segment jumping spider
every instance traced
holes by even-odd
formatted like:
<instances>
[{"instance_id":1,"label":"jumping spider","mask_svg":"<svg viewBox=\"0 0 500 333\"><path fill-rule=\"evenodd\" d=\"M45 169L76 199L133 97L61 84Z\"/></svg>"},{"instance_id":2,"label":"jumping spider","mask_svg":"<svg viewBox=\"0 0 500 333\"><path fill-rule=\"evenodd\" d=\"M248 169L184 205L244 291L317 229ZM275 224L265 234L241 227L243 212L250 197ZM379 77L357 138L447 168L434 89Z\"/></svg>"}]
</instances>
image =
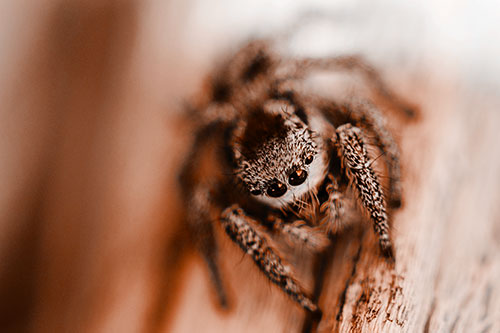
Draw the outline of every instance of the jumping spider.
<instances>
[{"instance_id":1,"label":"jumping spider","mask_svg":"<svg viewBox=\"0 0 500 333\"><path fill-rule=\"evenodd\" d=\"M181 175L181 182L184 198L187 205L186 219L208 267L221 305L225 306L227 301L217 263L217 252L212 223L220 223L229 237L246 252L265 275L305 309L314 312L319 308L306 293L268 240L272 235L281 234L291 240L295 246L308 248L319 251L329 243L328 235L344 224L345 202L356 193L358 209L364 211L372 222L382 254L389 259L393 258L393 247L390 239L386 199L391 207L399 207L401 203L400 172L398 148L390 132L386 129L384 117L378 108L367 100L352 100L342 103L304 91L300 85L314 71L352 70L361 73L376 95L410 117L413 111L385 86L377 73L360 59L353 56L326 58L303 58L285 57L272 50L269 42L253 40L210 75L207 91L193 109L201 125ZM366 136L373 137L375 146L383 153L389 179L387 197L372 164L374 158L367 149Z\"/></svg>"}]
</instances>

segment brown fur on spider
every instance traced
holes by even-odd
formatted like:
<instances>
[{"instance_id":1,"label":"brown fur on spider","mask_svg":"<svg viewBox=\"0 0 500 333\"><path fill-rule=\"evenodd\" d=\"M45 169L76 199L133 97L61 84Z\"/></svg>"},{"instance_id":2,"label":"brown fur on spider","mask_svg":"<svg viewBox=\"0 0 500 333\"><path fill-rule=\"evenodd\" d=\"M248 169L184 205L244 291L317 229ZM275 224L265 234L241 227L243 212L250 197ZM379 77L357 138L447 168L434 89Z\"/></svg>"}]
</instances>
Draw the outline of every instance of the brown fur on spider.
<instances>
[{"instance_id":1,"label":"brown fur on spider","mask_svg":"<svg viewBox=\"0 0 500 333\"><path fill-rule=\"evenodd\" d=\"M389 232L388 202L391 207L399 207L401 203L400 170L398 148L391 134L386 128L384 115L374 104L366 100L338 103L331 99L304 92L299 84L314 71L354 70L362 74L375 93L406 115L413 116L413 111L384 85L377 72L356 57L351 56L327 58L297 58L280 55L273 51L266 41L254 41L244 47L226 62L210 77L209 92L194 110L201 125L181 176L184 198L187 203L187 223L209 268L221 305L225 306L227 301L217 263L217 252L212 223L220 223L229 237L249 256L266 276L305 309L314 312L319 308L305 292L287 265L267 239L275 233L285 235L295 246L320 251L329 244L328 236L346 222L345 202L352 193L357 197L358 209L363 210L371 221L383 256L393 260L394 252ZM372 166L374 159L367 149L367 137L374 138L374 143L383 154L389 180L388 193L384 193L377 173Z\"/></svg>"}]
</instances>

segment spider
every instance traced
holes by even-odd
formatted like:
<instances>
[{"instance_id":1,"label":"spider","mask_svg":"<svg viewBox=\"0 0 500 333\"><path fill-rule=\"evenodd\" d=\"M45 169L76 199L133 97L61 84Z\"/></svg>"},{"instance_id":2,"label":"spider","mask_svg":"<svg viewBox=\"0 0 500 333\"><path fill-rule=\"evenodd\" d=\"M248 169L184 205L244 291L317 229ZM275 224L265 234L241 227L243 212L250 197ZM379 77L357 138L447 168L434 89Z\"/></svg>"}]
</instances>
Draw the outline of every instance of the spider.
<instances>
[{"instance_id":1,"label":"spider","mask_svg":"<svg viewBox=\"0 0 500 333\"><path fill-rule=\"evenodd\" d=\"M218 265L218 256L213 224L220 223L226 233L254 262L267 278L278 286L303 308L314 313L320 309L306 292L270 241L275 235L283 236L295 246L320 251L329 244L329 235L341 229L347 218L348 202L354 197L355 209L363 211L371 221L383 256L390 259L395 258L389 231L388 209L401 206L400 165L398 147L385 125L385 117L373 102L359 98L341 102L306 91L301 85L313 72L347 70L360 72L377 95L408 116L413 115L413 110L385 86L377 72L355 55L326 58L297 58L277 53L269 41L257 40L248 43L214 71L208 80L208 88L192 109L200 125L192 149L186 160L180 178L184 199L187 203L186 222L207 265L221 305L227 307L227 299ZM389 181L387 195L383 189L380 179L372 164L375 159L367 148L367 137L373 138L385 161Z\"/></svg>"}]
</instances>

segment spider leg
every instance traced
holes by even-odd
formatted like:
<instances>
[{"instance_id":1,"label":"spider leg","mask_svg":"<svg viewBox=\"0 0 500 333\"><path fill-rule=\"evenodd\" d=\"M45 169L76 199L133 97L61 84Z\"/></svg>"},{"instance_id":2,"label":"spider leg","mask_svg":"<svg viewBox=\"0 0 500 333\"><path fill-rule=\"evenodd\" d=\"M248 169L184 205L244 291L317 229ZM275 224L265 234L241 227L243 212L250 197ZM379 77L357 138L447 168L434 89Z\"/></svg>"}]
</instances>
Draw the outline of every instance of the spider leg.
<instances>
[{"instance_id":1,"label":"spider leg","mask_svg":"<svg viewBox=\"0 0 500 333\"><path fill-rule=\"evenodd\" d=\"M299 220L289 223L285 223L281 218L274 216L269 217L272 221L274 230L279 232L284 235L290 244L301 244L308 249L316 252L324 250L328 246L330 242L327 237L321 229L317 227L309 227L304 220Z\"/></svg>"},{"instance_id":2,"label":"spider leg","mask_svg":"<svg viewBox=\"0 0 500 333\"><path fill-rule=\"evenodd\" d=\"M382 189L375 173L371 166L372 161L369 158L363 138L363 133L360 129L349 124L344 124L336 129L337 138L336 143L338 152L346 171L347 175L357 190L362 205L368 212L373 224L374 229L379 239L379 244L384 257L393 258L393 249L389 234L388 218L386 212L386 205Z\"/></svg>"},{"instance_id":3,"label":"spider leg","mask_svg":"<svg viewBox=\"0 0 500 333\"><path fill-rule=\"evenodd\" d=\"M363 60L363 58L357 55L348 55L326 58L306 58L297 60L298 74L299 76L303 76L308 72L315 69L324 70L346 70L357 71L361 73L371 87L374 92L386 102L401 112L406 116L411 118L417 115L414 107L409 105L403 98L399 96L386 85L377 71Z\"/></svg>"},{"instance_id":4,"label":"spider leg","mask_svg":"<svg viewBox=\"0 0 500 333\"><path fill-rule=\"evenodd\" d=\"M303 289L294 278L290 270L284 263L280 257L251 224L256 223L237 205L233 205L223 211L221 218L221 223L229 237L242 248L243 251L250 255L256 264L266 276L270 280L277 285L293 299L305 309L314 312L318 311L317 305L304 293Z\"/></svg>"},{"instance_id":5,"label":"spider leg","mask_svg":"<svg viewBox=\"0 0 500 333\"><path fill-rule=\"evenodd\" d=\"M385 119L380 110L370 102L365 100L359 100L346 102L340 105L326 99L318 96L314 102L312 102L314 106L318 108L329 121L336 126L346 123L353 123L368 130L374 137L375 143L382 152L386 161L388 166L389 184L389 205L394 208L399 208L402 203L400 156L399 149L392 135L385 125Z\"/></svg>"},{"instance_id":6,"label":"spider leg","mask_svg":"<svg viewBox=\"0 0 500 333\"><path fill-rule=\"evenodd\" d=\"M224 66L219 68L212 76L210 80L209 101L219 105L227 104L234 105L239 105L244 100L249 98L248 91L258 90L262 83L267 81L274 69L277 61L276 56L272 51L268 41L262 40L255 40L246 45L229 59L226 62Z\"/></svg>"},{"instance_id":7,"label":"spider leg","mask_svg":"<svg viewBox=\"0 0 500 333\"><path fill-rule=\"evenodd\" d=\"M390 202L391 207L400 207L402 199L401 182L400 183L401 176L399 152L399 149L391 134L385 126L385 122L383 117L378 109L370 103L360 103L357 107L353 107L362 113L359 122L369 127L376 137L377 144L384 154L389 166L389 174Z\"/></svg>"},{"instance_id":8,"label":"spider leg","mask_svg":"<svg viewBox=\"0 0 500 333\"><path fill-rule=\"evenodd\" d=\"M399 151L398 147L390 132L387 129L385 125L385 119L382 115L379 109L369 102L355 102L347 106L351 110L351 115L358 124L362 125L371 131L375 136L376 143L383 153L388 164L389 182L390 194L389 199L390 199L389 203L391 207L397 208L401 206L402 196L401 185L400 181L401 177Z\"/></svg>"},{"instance_id":9,"label":"spider leg","mask_svg":"<svg viewBox=\"0 0 500 333\"><path fill-rule=\"evenodd\" d=\"M208 188L204 186L198 186L194 191L192 199L188 201L188 207L190 207L187 214L188 225L195 240L196 245L202 256L207 266L211 280L215 289L218 301L222 308L227 308L228 304L227 295L222 280L218 262L218 250L214 234L212 221L214 220L211 213L212 205L210 201Z\"/></svg>"},{"instance_id":10,"label":"spider leg","mask_svg":"<svg viewBox=\"0 0 500 333\"><path fill-rule=\"evenodd\" d=\"M344 213L343 200L343 195L339 190L338 183L331 172L327 177L327 182L326 190L328 195L328 199L320 206L320 211L324 216L322 219L321 223L326 226L327 231L331 234L337 232L341 226L342 222L342 217Z\"/></svg>"},{"instance_id":11,"label":"spider leg","mask_svg":"<svg viewBox=\"0 0 500 333\"><path fill-rule=\"evenodd\" d=\"M202 257L207 265L209 275L215 289L217 298L219 303L223 308L227 308L228 304L228 299L221 276L218 261L218 252L217 245L214 234L214 227L213 223L217 220L220 213L220 209L213 201L213 196L217 189L216 185L219 177L213 170L214 168L205 167L212 164L212 157L218 144L223 136L225 125L218 120L201 128L195 138L192 151L186 160L179 178L182 191L183 198L186 203L186 223L195 244ZM218 166L217 171L222 166Z\"/></svg>"}]
</instances>

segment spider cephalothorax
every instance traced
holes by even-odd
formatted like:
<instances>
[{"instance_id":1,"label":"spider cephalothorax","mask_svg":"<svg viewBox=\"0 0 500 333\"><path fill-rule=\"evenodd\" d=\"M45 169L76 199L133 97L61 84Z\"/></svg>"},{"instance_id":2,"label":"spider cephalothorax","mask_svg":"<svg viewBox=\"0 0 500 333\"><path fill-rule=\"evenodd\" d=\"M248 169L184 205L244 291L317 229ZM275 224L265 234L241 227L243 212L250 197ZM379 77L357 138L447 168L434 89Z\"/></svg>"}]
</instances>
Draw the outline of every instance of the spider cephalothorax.
<instances>
[{"instance_id":1,"label":"spider cephalothorax","mask_svg":"<svg viewBox=\"0 0 500 333\"><path fill-rule=\"evenodd\" d=\"M219 68L211 77L208 91L195 108L200 125L196 140L181 177L185 198L188 203L187 222L208 265L222 306L227 302L217 263L217 253L212 222L220 222L228 236L246 252L269 279L280 287L307 310L316 311L318 307L307 295L268 240L276 234L283 234L296 246L319 251L329 242L327 236L347 221L346 203L354 198L358 202L357 209L364 211L372 222L383 255L392 259L394 255L390 239L386 199L394 208L401 204L400 174L398 148L385 126L384 116L372 102L358 98L339 102L312 93L301 88L300 84L311 71L356 70L363 74L377 95L408 115L412 112L382 82L376 72L356 57L318 58L294 58L282 56L272 52L268 43L258 40L248 44ZM367 139L368 135L385 158L389 180L388 193L384 193L377 173L373 168L374 157L369 154Z\"/></svg>"},{"instance_id":2,"label":"spider cephalothorax","mask_svg":"<svg viewBox=\"0 0 500 333\"><path fill-rule=\"evenodd\" d=\"M294 114L294 107L280 101L275 101L270 105L266 105L260 109L250 110L247 120L242 122L234 133L233 144L233 150L237 166L235 171L238 178L242 180L249 192L260 200L274 207L281 207L287 204L291 204L318 185L324 177L327 170L327 157L322 148L323 144L320 137L315 134L299 117Z\"/></svg>"}]
</instances>

